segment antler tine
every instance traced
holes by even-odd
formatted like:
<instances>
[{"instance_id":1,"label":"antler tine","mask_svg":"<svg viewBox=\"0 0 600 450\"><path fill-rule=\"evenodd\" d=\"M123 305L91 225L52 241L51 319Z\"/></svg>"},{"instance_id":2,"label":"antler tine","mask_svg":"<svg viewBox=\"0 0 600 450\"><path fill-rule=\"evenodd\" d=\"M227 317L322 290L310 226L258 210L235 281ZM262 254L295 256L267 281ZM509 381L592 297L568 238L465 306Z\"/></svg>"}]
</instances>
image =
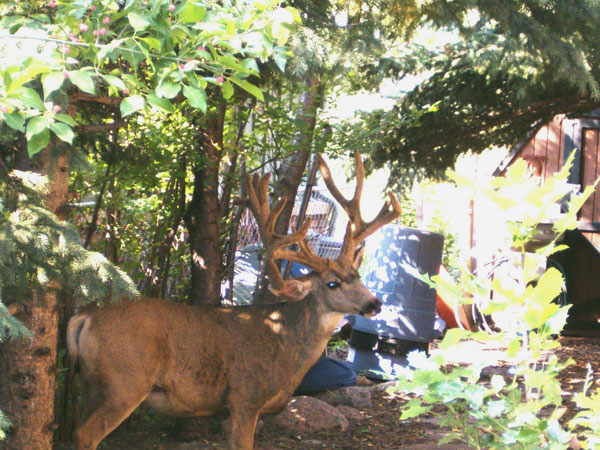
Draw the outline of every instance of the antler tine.
<instances>
[{"instance_id":1,"label":"antler tine","mask_svg":"<svg viewBox=\"0 0 600 450\"><path fill-rule=\"evenodd\" d=\"M307 239L305 238L296 242L299 244L299 251L294 251L283 248L276 254L279 258L297 262L306 266L317 272L323 272L331 268L331 260L318 256L311 247ZM307 227L306 231L308 231L309 220L308 218L303 227Z\"/></svg>"},{"instance_id":2,"label":"antler tine","mask_svg":"<svg viewBox=\"0 0 600 450\"><path fill-rule=\"evenodd\" d=\"M286 203L286 199L282 198L271 208L269 204L268 189L270 173L260 177L256 174L251 178L248 174L246 178L248 198L244 203L250 208L257 222L261 239L265 248L265 257L266 271L272 288L276 291L283 290L285 283L276 264L274 259L284 259L301 263L318 271L322 271L327 265L327 261L314 253L305 239L311 224L310 218L306 220L299 229L290 234L281 235L274 232L275 224ZM297 243L300 243L300 252L294 251L285 248Z\"/></svg>"},{"instance_id":3,"label":"antler tine","mask_svg":"<svg viewBox=\"0 0 600 450\"><path fill-rule=\"evenodd\" d=\"M354 240L356 241L357 245L380 228L390 222L401 216L401 207L394 194L390 191L388 191L389 200L385 202L378 214L373 220L365 224L361 230L356 230L355 233Z\"/></svg>"},{"instance_id":4,"label":"antler tine","mask_svg":"<svg viewBox=\"0 0 600 450\"><path fill-rule=\"evenodd\" d=\"M393 193L389 192L389 201L386 202L378 214L373 220L367 223L363 220L360 209L360 201L362 194L364 182L364 166L359 152L355 149L356 171L356 185L353 198L349 201L343 196L333 181L329 168L323 158L319 155L317 155L320 170L324 181L328 189L334 198L341 205L348 215L349 219L340 255L337 259L353 260L354 252L360 243L379 228L400 216L401 212L401 208L399 203Z\"/></svg>"}]
</instances>

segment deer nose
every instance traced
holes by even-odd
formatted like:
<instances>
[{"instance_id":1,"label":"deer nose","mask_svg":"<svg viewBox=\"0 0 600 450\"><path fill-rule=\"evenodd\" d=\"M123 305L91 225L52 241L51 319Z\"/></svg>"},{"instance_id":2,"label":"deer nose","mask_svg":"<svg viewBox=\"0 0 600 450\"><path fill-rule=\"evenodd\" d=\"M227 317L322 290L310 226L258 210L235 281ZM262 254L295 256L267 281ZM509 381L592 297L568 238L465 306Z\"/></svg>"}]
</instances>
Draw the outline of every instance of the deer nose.
<instances>
[{"instance_id":1,"label":"deer nose","mask_svg":"<svg viewBox=\"0 0 600 450\"><path fill-rule=\"evenodd\" d=\"M377 298L373 298L373 299L366 303L364 307L362 308L361 313L362 315L366 315L371 316L376 314L380 312L381 310L382 302Z\"/></svg>"}]
</instances>

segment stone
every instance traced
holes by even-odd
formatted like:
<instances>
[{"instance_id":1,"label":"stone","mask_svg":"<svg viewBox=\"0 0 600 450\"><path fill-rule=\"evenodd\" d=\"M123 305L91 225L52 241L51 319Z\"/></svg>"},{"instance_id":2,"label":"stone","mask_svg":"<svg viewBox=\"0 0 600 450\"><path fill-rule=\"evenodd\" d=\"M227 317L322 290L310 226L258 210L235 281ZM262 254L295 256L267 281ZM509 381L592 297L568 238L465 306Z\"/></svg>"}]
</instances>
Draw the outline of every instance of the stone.
<instances>
[{"instance_id":1,"label":"stone","mask_svg":"<svg viewBox=\"0 0 600 450\"><path fill-rule=\"evenodd\" d=\"M348 428L349 423L345 416L336 408L323 401L313 397L303 396L293 398L282 412L272 418L272 422L291 433L297 433L308 432L312 433L325 430L340 429L343 431Z\"/></svg>"},{"instance_id":2,"label":"stone","mask_svg":"<svg viewBox=\"0 0 600 450\"><path fill-rule=\"evenodd\" d=\"M347 419L352 422L359 422L363 420L365 418L360 411L354 408L348 406L342 405L338 405L337 408L346 418Z\"/></svg>"},{"instance_id":3,"label":"stone","mask_svg":"<svg viewBox=\"0 0 600 450\"><path fill-rule=\"evenodd\" d=\"M388 394L388 390L395 389L398 383L397 381L387 381L389 382L385 382L377 384L376 384L370 388L376 391L380 391Z\"/></svg>"},{"instance_id":4,"label":"stone","mask_svg":"<svg viewBox=\"0 0 600 450\"><path fill-rule=\"evenodd\" d=\"M350 387L345 387L332 391L326 391L318 394L317 397L333 406L343 405L352 407L358 409L366 409L372 407L371 393L368 387L360 386L348 386Z\"/></svg>"}]
</instances>

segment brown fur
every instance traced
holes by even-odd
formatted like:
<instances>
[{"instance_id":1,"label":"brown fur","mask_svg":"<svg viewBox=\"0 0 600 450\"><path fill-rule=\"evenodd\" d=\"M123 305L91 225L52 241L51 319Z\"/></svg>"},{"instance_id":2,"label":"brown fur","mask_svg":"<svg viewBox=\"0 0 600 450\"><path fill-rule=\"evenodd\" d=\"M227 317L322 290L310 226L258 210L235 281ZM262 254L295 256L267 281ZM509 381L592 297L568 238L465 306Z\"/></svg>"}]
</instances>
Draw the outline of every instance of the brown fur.
<instances>
[{"instance_id":1,"label":"brown fur","mask_svg":"<svg viewBox=\"0 0 600 450\"><path fill-rule=\"evenodd\" d=\"M375 313L381 304L360 282L356 276L343 281L332 272L321 274L313 273L297 280L307 293L304 299L296 302L228 308L209 306L190 306L152 298L143 298L76 315L70 321L68 331L68 346L71 357L78 361L88 392L84 403L86 410L75 433L76 450L95 450L100 441L123 421L139 405L143 403L163 413L186 416L207 415L227 408L231 414L231 447L235 449L252 449L257 418L260 413L278 411L284 407L308 370L321 355L337 323L347 313ZM327 287L329 281L341 282L341 287Z\"/></svg>"}]
</instances>

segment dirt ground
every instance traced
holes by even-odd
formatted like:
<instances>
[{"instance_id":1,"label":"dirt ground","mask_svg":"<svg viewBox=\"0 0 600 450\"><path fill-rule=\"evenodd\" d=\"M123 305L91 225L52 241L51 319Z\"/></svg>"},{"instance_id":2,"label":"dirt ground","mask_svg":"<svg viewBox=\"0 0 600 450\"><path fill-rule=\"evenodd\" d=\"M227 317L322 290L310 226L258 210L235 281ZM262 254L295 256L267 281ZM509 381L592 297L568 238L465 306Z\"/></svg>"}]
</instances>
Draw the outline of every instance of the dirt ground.
<instances>
[{"instance_id":1,"label":"dirt ground","mask_svg":"<svg viewBox=\"0 0 600 450\"><path fill-rule=\"evenodd\" d=\"M446 450L459 450L466 447L456 444L438 447L437 442L445 432L439 428L434 417L430 417L400 422L400 406L407 400L399 395L391 395L383 391L373 390L373 408L361 411L364 420L352 422L347 431L334 430L326 433L291 435L284 430L279 429L265 417L257 434L256 446L258 450L289 449L293 450L318 449L362 450L367 449L390 450L394 449L421 450L439 449ZM215 419L201 422L203 430L188 431L185 437L178 436L174 431L174 419L142 412L125 423L102 443L101 448L115 450L165 450L218 449L225 448L225 435L220 431L219 421ZM600 376L600 337L561 337L562 348L557 352L562 359L572 358L576 363L562 373L560 377L565 401L568 408L567 418L576 412L570 400L572 394L581 390L585 379L588 364L590 362L595 379ZM463 363L484 359L490 361L492 372L505 370L509 365L499 359L500 353L498 348L476 342L466 342L449 357L456 362ZM596 386L600 385L597 379Z\"/></svg>"}]
</instances>

